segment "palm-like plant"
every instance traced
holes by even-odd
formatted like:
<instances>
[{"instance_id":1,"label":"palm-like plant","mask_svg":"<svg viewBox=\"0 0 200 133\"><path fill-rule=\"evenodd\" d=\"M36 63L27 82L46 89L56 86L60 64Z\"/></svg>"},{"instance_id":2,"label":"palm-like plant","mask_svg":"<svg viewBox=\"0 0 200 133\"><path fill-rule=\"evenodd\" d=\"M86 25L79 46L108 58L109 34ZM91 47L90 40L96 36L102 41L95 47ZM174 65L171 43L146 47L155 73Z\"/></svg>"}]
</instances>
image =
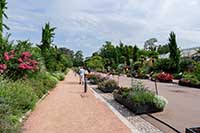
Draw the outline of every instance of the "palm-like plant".
<instances>
[{"instance_id":1,"label":"palm-like plant","mask_svg":"<svg viewBox=\"0 0 200 133\"><path fill-rule=\"evenodd\" d=\"M54 32L56 28L55 27L51 28L49 21L48 23L46 23L44 28L42 28L42 36L41 45L39 45L40 48L42 52L43 53L50 48L53 41L54 35L55 37L55 32Z\"/></svg>"},{"instance_id":2,"label":"palm-like plant","mask_svg":"<svg viewBox=\"0 0 200 133\"><path fill-rule=\"evenodd\" d=\"M3 23L3 18L4 16L7 20L8 18L8 17L5 12L5 11L7 8L7 1L5 0L0 0L0 40L2 44L3 30L3 28L9 29L9 27Z\"/></svg>"}]
</instances>

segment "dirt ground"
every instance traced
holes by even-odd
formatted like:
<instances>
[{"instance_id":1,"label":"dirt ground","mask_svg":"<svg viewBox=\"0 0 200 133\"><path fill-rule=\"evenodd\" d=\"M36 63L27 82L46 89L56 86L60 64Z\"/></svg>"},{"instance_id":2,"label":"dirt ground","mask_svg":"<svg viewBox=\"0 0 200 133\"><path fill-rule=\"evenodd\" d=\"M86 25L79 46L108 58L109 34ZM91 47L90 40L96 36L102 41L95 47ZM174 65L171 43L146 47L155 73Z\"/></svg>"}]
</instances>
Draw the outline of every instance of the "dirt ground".
<instances>
[{"instance_id":1,"label":"dirt ground","mask_svg":"<svg viewBox=\"0 0 200 133\"><path fill-rule=\"evenodd\" d=\"M22 129L24 133L129 133L130 131L118 118L104 103L99 100L95 98L90 89L87 94L83 94L83 86L78 84L78 77L75 77L73 72L71 70L66 77L64 81L60 82L54 90L40 103L37 106L25 123Z\"/></svg>"}]
</instances>

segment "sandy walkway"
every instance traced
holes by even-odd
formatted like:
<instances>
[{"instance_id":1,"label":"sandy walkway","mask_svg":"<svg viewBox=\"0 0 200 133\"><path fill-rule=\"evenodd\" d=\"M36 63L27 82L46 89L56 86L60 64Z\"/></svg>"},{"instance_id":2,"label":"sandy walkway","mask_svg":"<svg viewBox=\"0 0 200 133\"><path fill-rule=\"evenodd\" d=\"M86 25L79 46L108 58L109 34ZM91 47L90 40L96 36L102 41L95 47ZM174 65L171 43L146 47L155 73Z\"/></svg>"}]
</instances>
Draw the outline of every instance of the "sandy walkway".
<instances>
[{"instance_id":1,"label":"sandy walkway","mask_svg":"<svg viewBox=\"0 0 200 133\"><path fill-rule=\"evenodd\" d=\"M78 77L75 77L72 71L70 71L65 80L59 83L55 89L37 106L28 119L24 124L23 129L23 133L129 133L130 131L114 114L114 113L109 110L107 106L100 101L96 99L90 90L86 95L82 93L83 91L83 86L78 84Z\"/></svg>"}]
</instances>

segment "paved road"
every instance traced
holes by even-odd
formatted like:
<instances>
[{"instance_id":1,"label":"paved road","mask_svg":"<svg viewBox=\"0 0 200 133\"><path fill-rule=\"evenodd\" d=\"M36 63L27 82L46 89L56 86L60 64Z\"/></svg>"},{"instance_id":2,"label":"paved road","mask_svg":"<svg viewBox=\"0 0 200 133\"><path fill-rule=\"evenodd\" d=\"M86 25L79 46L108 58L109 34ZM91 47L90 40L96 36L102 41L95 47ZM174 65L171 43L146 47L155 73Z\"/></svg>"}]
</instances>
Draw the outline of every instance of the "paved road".
<instances>
[{"instance_id":1,"label":"paved road","mask_svg":"<svg viewBox=\"0 0 200 133\"><path fill-rule=\"evenodd\" d=\"M70 71L66 78L63 82L60 82L54 90L37 106L28 119L24 124L23 129L23 133L129 133L130 131L117 117L104 103L94 97L94 96L90 90L87 94L83 94L83 86L78 84L78 77L75 77L72 71Z\"/></svg>"},{"instance_id":2,"label":"paved road","mask_svg":"<svg viewBox=\"0 0 200 133\"><path fill-rule=\"evenodd\" d=\"M156 83L158 84L158 88L159 94L160 95L164 96L168 101L169 102L167 106L163 112L159 113L155 113L152 115L169 124L177 129L182 132L185 132L185 128L188 127L200 126L200 89L193 88L180 86L178 84L160 83ZM130 86L131 84L131 78L130 78L122 76L119 78L120 86ZM145 86L154 91L155 91L155 83L149 80L141 80L144 84ZM117 76L113 77L117 80L118 80Z\"/></svg>"}]
</instances>

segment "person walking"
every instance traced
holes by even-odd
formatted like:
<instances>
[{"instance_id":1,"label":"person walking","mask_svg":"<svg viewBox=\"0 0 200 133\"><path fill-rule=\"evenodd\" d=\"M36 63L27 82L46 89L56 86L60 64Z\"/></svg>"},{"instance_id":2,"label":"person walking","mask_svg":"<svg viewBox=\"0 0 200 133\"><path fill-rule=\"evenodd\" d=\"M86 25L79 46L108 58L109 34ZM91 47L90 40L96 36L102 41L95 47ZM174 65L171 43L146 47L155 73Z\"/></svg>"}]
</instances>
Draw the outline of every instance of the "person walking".
<instances>
[{"instance_id":1,"label":"person walking","mask_svg":"<svg viewBox=\"0 0 200 133\"><path fill-rule=\"evenodd\" d=\"M79 72L79 77L80 81L79 84L83 84L84 82L85 69L82 67L80 67Z\"/></svg>"}]
</instances>

